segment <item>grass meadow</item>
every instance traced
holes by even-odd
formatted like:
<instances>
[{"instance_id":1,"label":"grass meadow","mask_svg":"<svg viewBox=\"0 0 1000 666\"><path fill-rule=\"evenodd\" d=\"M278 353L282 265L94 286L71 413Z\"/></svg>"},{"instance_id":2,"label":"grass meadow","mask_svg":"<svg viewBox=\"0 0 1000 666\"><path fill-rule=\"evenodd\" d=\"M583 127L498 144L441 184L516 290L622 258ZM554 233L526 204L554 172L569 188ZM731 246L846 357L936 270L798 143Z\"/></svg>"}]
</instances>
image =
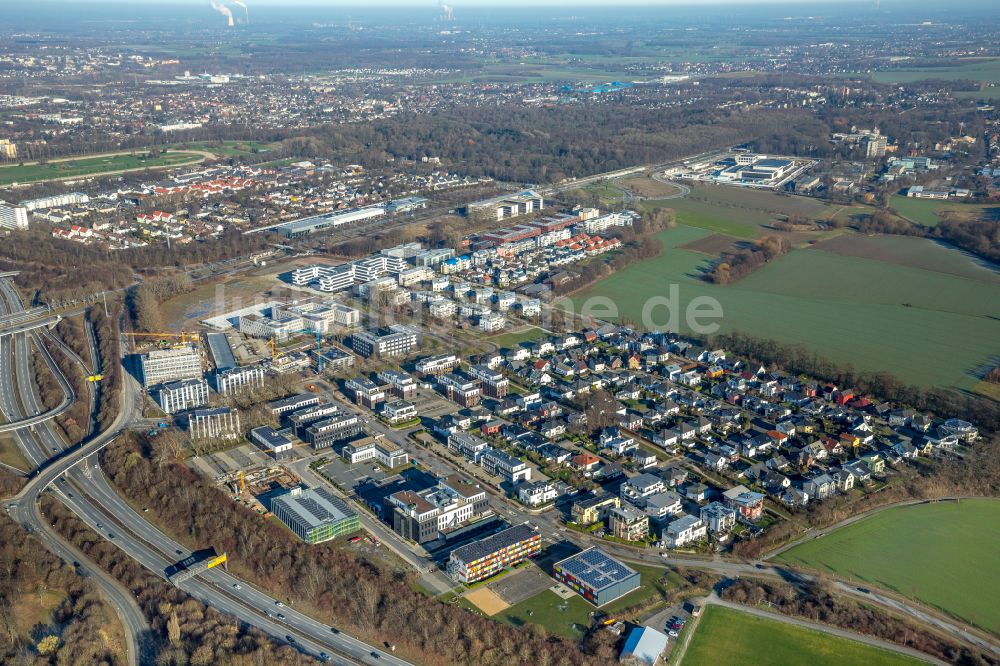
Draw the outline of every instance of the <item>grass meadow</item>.
<instances>
[{"instance_id":1,"label":"grass meadow","mask_svg":"<svg viewBox=\"0 0 1000 666\"><path fill-rule=\"evenodd\" d=\"M949 613L1000 636L1000 571L1000 499L977 499L899 507L883 511L814 540L807 541L779 555L777 559L787 563L801 565L887 588Z\"/></svg>"},{"instance_id":2,"label":"grass meadow","mask_svg":"<svg viewBox=\"0 0 1000 666\"><path fill-rule=\"evenodd\" d=\"M919 660L844 638L774 620L770 620L725 607L709 605L705 609L682 661L682 666L716 666L722 664L752 664L756 666L786 666L790 664L808 664L812 666L867 666L873 664L888 666L922 664Z\"/></svg>"},{"instance_id":3,"label":"grass meadow","mask_svg":"<svg viewBox=\"0 0 1000 666\"><path fill-rule=\"evenodd\" d=\"M821 250L823 243L789 253L732 285L717 286L700 279L713 260L704 254L680 247L711 235L704 229L681 225L658 235L665 248L659 257L632 265L569 299L576 312L589 297L600 296L613 300L619 315L644 327L643 310L651 296L668 296L670 285L678 285L681 309L680 332L690 332L682 312L696 296L714 297L723 307L720 332L740 331L789 343L798 343L836 361L866 370L887 370L906 382L924 386L947 386L971 389L978 383L979 373L996 360L1000 335L1000 289L995 271L980 267L964 254L923 239L905 239L917 257L939 253L951 274L922 265L903 265L879 259ZM667 326L669 312L663 307L652 310L652 324Z\"/></svg>"}]
</instances>

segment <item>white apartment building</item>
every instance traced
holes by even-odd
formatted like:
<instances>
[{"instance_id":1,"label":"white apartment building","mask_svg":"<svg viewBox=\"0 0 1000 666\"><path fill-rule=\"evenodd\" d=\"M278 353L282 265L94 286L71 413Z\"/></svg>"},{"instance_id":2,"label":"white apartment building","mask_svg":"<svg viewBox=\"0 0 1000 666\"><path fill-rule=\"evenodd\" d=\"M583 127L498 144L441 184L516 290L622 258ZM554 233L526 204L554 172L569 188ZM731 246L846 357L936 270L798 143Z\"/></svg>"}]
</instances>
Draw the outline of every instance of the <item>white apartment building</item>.
<instances>
[{"instance_id":1,"label":"white apartment building","mask_svg":"<svg viewBox=\"0 0 1000 666\"><path fill-rule=\"evenodd\" d=\"M669 523L663 531L663 540L668 548L679 548L696 541L706 536L708 528L707 524L699 518L691 515L686 515L678 519Z\"/></svg>"},{"instance_id":2,"label":"white apartment building","mask_svg":"<svg viewBox=\"0 0 1000 666\"><path fill-rule=\"evenodd\" d=\"M27 229L29 225L28 210L22 206L12 206L0 200L0 228L21 230Z\"/></svg>"}]
</instances>

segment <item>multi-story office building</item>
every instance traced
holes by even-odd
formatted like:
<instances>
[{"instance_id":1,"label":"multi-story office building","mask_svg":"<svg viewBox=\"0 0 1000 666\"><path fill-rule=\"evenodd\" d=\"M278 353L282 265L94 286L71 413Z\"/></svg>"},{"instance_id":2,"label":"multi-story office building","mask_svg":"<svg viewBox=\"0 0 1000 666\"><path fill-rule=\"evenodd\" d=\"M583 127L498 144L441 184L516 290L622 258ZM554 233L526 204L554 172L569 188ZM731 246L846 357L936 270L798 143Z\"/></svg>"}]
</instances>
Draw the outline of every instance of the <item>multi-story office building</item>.
<instances>
[{"instance_id":1,"label":"multi-story office building","mask_svg":"<svg viewBox=\"0 0 1000 666\"><path fill-rule=\"evenodd\" d=\"M188 430L192 439L233 439L239 437L241 430L239 412L228 407L219 407L210 409L197 409L187 416Z\"/></svg>"},{"instance_id":2,"label":"multi-story office building","mask_svg":"<svg viewBox=\"0 0 1000 666\"><path fill-rule=\"evenodd\" d=\"M377 378L380 382L389 386L393 394L404 400L410 400L416 395L417 383L409 374L398 370L390 369L378 373Z\"/></svg>"},{"instance_id":3,"label":"multi-story office building","mask_svg":"<svg viewBox=\"0 0 1000 666\"><path fill-rule=\"evenodd\" d=\"M466 584L470 584L490 577L533 556L541 551L541 534L528 523L511 527L491 536L457 548L450 553L447 571L454 580Z\"/></svg>"},{"instance_id":4,"label":"multi-story office building","mask_svg":"<svg viewBox=\"0 0 1000 666\"><path fill-rule=\"evenodd\" d=\"M242 390L251 390L263 387L265 374L263 365L230 368L225 370L217 371L213 376L214 387L217 392L224 395L238 392Z\"/></svg>"},{"instance_id":5,"label":"multi-story office building","mask_svg":"<svg viewBox=\"0 0 1000 666\"><path fill-rule=\"evenodd\" d=\"M322 487L304 489L298 487L270 501L273 514L302 539L308 543L315 544L358 531L361 527L358 514L343 501Z\"/></svg>"},{"instance_id":6,"label":"multi-story office building","mask_svg":"<svg viewBox=\"0 0 1000 666\"><path fill-rule=\"evenodd\" d=\"M274 416L281 417L286 414L290 414L304 408L320 404L320 396L310 393L303 393L267 403L268 408Z\"/></svg>"},{"instance_id":7,"label":"multi-story office building","mask_svg":"<svg viewBox=\"0 0 1000 666\"><path fill-rule=\"evenodd\" d=\"M462 455L472 462L478 464L483 451L489 447L488 443L477 436L461 431L457 431L450 434L448 438L448 447L452 450Z\"/></svg>"},{"instance_id":8,"label":"multi-story office building","mask_svg":"<svg viewBox=\"0 0 1000 666\"><path fill-rule=\"evenodd\" d=\"M367 438L344 445L340 455L351 464L356 464L374 460L391 470L406 465L409 461L408 454L401 448L379 436Z\"/></svg>"},{"instance_id":9,"label":"multi-story office building","mask_svg":"<svg viewBox=\"0 0 1000 666\"><path fill-rule=\"evenodd\" d=\"M360 331L353 334L351 340L353 350L358 354L365 357L371 357L376 356L384 358L399 357L406 355L420 344L420 334L415 330L409 327L401 325L393 325L386 329L382 329L374 331Z\"/></svg>"},{"instance_id":10,"label":"multi-story office building","mask_svg":"<svg viewBox=\"0 0 1000 666\"><path fill-rule=\"evenodd\" d=\"M337 443L358 435L362 432L362 425L360 419L355 414L343 412L316 422L306 427L304 440L314 449L328 448Z\"/></svg>"},{"instance_id":11,"label":"multi-story office building","mask_svg":"<svg viewBox=\"0 0 1000 666\"><path fill-rule=\"evenodd\" d=\"M411 491L400 491L388 496L382 513L394 530L403 537L419 543L425 543L439 538L442 534L458 528L471 519L482 514L489 507L485 489L450 476L429 489L417 492Z\"/></svg>"},{"instance_id":12,"label":"multi-story office building","mask_svg":"<svg viewBox=\"0 0 1000 666\"><path fill-rule=\"evenodd\" d=\"M204 406L208 401L208 383L203 379L187 379L164 384L157 392L157 402L164 412L171 414Z\"/></svg>"},{"instance_id":13,"label":"multi-story office building","mask_svg":"<svg viewBox=\"0 0 1000 666\"><path fill-rule=\"evenodd\" d=\"M154 350L139 356L143 382L147 388L165 382L175 380L200 378L202 374L202 365L199 350L194 345L186 344L174 348Z\"/></svg>"},{"instance_id":14,"label":"multi-story office building","mask_svg":"<svg viewBox=\"0 0 1000 666\"><path fill-rule=\"evenodd\" d=\"M339 412L339 407L331 403L323 403L302 408L292 413L287 417L287 421L297 437L304 440L306 436L306 430L309 426L322 420L331 417Z\"/></svg>"}]
</instances>

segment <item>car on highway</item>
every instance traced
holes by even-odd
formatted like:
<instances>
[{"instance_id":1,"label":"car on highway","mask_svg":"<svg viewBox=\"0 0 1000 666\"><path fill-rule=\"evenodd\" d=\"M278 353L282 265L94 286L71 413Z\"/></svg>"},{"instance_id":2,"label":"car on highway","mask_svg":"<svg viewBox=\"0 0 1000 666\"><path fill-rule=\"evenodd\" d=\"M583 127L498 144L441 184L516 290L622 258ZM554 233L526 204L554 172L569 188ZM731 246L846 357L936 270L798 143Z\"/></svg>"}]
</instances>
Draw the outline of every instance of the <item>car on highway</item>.
<instances>
[{"instance_id":1,"label":"car on highway","mask_svg":"<svg viewBox=\"0 0 1000 666\"><path fill-rule=\"evenodd\" d=\"M284 603L279 600L280 601L275 601L275 605L280 608L283 607L284 607Z\"/></svg>"},{"instance_id":2,"label":"car on highway","mask_svg":"<svg viewBox=\"0 0 1000 666\"><path fill-rule=\"evenodd\" d=\"M103 527L102 523L101 522L97 522L96 525L97 529L102 529Z\"/></svg>"},{"instance_id":3,"label":"car on highway","mask_svg":"<svg viewBox=\"0 0 1000 666\"><path fill-rule=\"evenodd\" d=\"M238 583L234 583L233 586L233 588L237 590L241 590L242 589L240 584Z\"/></svg>"},{"instance_id":4,"label":"car on highway","mask_svg":"<svg viewBox=\"0 0 1000 666\"><path fill-rule=\"evenodd\" d=\"M374 658L376 659L380 658L379 652L373 651L369 654Z\"/></svg>"},{"instance_id":5,"label":"car on highway","mask_svg":"<svg viewBox=\"0 0 1000 666\"><path fill-rule=\"evenodd\" d=\"M321 652L318 656L321 661L325 662L329 662L331 659L330 655L324 652Z\"/></svg>"},{"instance_id":6,"label":"car on highway","mask_svg":"<svg viewBox=\"0 0 1000 666\"><path fill-rule=\"evenodd\" d=\"M277 614L277 619L281 620L285 620L286 618L284 614L280 613Z\"/></svg>"},{"instance_id":7,"label":"car on highway","mask_svg":"<svg viewBox=\"0 0 1000 666\"><path fill-rule=\"evenodd\" d=\"M114 539L115 537L114 533L109 532L108 534L108 538L110 539Z\"/></svg>"}]
</instances>

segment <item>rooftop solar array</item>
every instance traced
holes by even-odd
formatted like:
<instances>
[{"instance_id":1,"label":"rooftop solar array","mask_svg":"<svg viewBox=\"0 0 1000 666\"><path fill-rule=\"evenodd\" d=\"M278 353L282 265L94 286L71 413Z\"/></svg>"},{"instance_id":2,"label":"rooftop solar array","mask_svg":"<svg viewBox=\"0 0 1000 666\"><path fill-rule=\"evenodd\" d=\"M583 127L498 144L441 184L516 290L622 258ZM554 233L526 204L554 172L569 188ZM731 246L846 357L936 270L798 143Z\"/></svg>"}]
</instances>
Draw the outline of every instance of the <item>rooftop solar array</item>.
<instances>
[{"instance_id":1,"label":"rooftop solar array","mask_svg":"<svg viewBox=\"0 0 1000 666\"><path fill-rule=\"evenodd\" d=\"M601 590L635 575L635 571L600 551L595 548L591 548L558 563L558 567L596 591Z\"/></svg>"}]
</instances>

